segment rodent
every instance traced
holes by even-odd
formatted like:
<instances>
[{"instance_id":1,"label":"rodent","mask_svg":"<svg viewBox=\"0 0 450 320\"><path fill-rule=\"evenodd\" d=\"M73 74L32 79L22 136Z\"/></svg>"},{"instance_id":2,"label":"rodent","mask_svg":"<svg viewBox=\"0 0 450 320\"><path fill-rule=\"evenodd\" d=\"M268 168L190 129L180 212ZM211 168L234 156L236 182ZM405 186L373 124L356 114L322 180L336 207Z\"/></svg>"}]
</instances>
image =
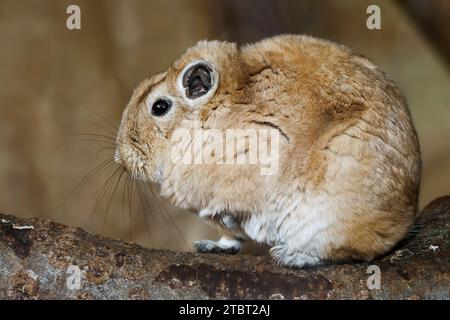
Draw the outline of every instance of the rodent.
<instances>
[{"instance_id":1,"label":"rodent","mask_svg":"<svg viewBox=\"0 0 450 320\"><path fill-rule=\"evenodd\" d=\"M281 35L240 47L233 43L216 41L202 41L188 50L168 70L143 81L135 90L123 114L117 138L115 159L136 177L158 183L162 194L178 207L192 211L216 225L222 236L219 241L201 240L194 243L196 251L234 253L239 251L241 242L248 239L271 246L270 253L278 264L293 267L312 266L332 262L355 260L368 261L390 250L409 232L418 214L418 200L421 172L421 159L418 138L404 97L392 80L367 58L356 54L345 46L308 36ZM214 129L223 132L228 129L263 128L279 131L279 168L275 174L263 175L258 165L242 165L183 163L172 160L171 154L175 145L173 134L181 128L193 133L192 122L198 122L202 129ZM189 137L186 147L195 142Z\"/></svg>"}]
</instances>

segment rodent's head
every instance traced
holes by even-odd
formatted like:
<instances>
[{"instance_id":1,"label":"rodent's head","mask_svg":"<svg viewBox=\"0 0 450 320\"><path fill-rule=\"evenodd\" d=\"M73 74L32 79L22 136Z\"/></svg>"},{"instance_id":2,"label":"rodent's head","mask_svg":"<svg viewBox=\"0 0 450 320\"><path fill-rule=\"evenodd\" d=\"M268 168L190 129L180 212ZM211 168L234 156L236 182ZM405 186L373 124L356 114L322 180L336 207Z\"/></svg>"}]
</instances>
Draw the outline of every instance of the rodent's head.
<instances>
[{"instance_id":1,"label":"rodent's head","mask_svg":"<svg viewBox=\"0 0 450 320\"><path fill-rule=\"evenodd\" d=\"M173 131L179 127L183 120L200 120L201 114L210 109L233 98L233 92L245 82L245 72L240 57L239 50L235 44L215 41L210 42L202 41L195 46L191 48L165 72L156 75L142 82L135 90L123 114L117 138L115 160L132 173L134 177L145 180L160 181L161 163L170 151L170 141Z\"/></svg>"}]
</instances>

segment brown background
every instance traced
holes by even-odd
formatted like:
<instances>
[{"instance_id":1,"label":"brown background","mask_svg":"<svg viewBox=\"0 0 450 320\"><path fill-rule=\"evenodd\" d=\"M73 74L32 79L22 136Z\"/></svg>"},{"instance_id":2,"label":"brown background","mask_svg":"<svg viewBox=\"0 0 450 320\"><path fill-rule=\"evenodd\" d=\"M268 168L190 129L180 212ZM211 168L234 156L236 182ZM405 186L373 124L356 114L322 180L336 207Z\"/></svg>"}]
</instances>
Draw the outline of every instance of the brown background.
<instances>
[{"instance_id":1,"label":"brown background","mask_svg":"<svg viewBox=\"0 0 450 320\"><path fill-rule=\"evenodd\" d=\"M155 199L148 197L150 210L143 210L135 197L130 213L129 201L125 201L121 184L107 211L110 192L97 211L92 214L98 194L111 172L105 171L99 174L97 180L83 184L80 190L69 196L83 176L101 160L110 157L108 150L99 151L104 145L95 141L69 142L83 138L70 134L87 133L115 134L107 121L116 126L134 86L143 79L164 69L189 47L201 39L218 39L246 43L279 33L296 33L309 34L349 45L358 52L370 57L394 78L407 96L421 142L424 165L421 198L421 206L438 196L450 193L450 77L448 69L449 60L450 1L402 1L328 1L268 0L190 1L98 0L94 1L36 0L1 0L0 8L0 211L21 216L38 216L85 228L93 232L135 241L151 247L189 250L188 242L215 233L196 218L180 214L163 201L188 243L183 242L158 208ZM66 9L69 4L78 4L82 11L82 31L66 30ZM365 28L368 4L380 4L382 17L382 30L372 31Z\"/></svg>"}]
</instances>

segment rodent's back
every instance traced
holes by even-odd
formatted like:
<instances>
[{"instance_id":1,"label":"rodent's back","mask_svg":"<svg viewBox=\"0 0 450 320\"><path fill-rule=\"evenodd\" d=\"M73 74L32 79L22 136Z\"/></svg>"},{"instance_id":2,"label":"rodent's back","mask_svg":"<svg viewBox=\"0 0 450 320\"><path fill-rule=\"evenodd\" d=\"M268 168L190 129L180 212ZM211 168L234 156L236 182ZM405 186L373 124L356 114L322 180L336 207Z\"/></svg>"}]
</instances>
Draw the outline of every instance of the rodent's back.
<instances>
[{"instance_id":1,"label":"rodent's back","mask_svg":"<svg viewBox=\"0 0 450 320\"><path fill-rule=\"evenodd\" d=\"M375 256L391 247L407 233L418 211L418 199L421 171L419 143L409 112L406 100L393 81L368 59L353 53L347 47L305 36L278 36L243 48L243 58L251 72L249 92L254 102L260 105L260 112L266 114L276 113L272 121L289 139L288 147L280 165L285 168L278 178L281 184L298 183L298 188L307 191L311 195L325 195L341 210L348 210L341 219L350 221L335 230L337 237L339 233L348 235L346 247L351 249L355 258ZM336 256L346 256L349 252L339 253L336 249Z\"/></svg>"},{"instance_id":2,"label":"rodent's back","mask_svg":"<svg viewBox=\"0 0 450 320\"><path fill-rule=\"evenodd\" d=\"M249 89L247 93L252 96L251 101L256 104L263 110L268 109L278 114L274 119L281 127L285 127L287 135L292 138L297 150L299 145L305 149L325 149L332 146L333 139L353 128L364 127L366 131L360 133L367 136L367 142L375 140L379 143L370 147L382 148L375 153L380 153L389 158L393 164L400 166L409 164L413 167L404 170L411 175L406 177L409 187L418 187L420 179L420 151L416 132L410 116L406 100L393 81L367 58L355 54L347 47L308 36L283 35L267 39L242 49L244 59L250 71ZM416 195L418 190L412 190Z\"/></svg>"}]
</instances>

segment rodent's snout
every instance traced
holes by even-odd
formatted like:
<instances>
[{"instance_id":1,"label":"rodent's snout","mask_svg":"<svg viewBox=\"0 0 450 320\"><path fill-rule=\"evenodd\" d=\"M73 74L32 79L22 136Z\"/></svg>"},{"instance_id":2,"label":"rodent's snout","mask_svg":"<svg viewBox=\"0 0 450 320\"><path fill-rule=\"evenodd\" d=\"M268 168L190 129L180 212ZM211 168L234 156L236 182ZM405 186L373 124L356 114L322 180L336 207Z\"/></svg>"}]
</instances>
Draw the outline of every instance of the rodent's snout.
<instances>
[{"instance_id":1,"label":"rodent's snout","mask_svg":"<svg viewBox=\"0 0 450 320\"><path fill-rule=\"evenodd\" d=\"M131 169L129 161L130 156L125 156L124 153L125 152L124 147L117 143L113 157L113 161L123 169L123 170L128 171L130 170L131 172Z\"/></svg>"},{"instance_id":2,"label":"rodent's snout","mask_svg":"<svg viewBox=\"0 0 450 320\"><path fill-rule=\"evenodd\" d=\"M147 180L151 178L150 163L146 155L143 150L139 146L135 146L131 143L121 140L116 143L115 151L113 157L113 161L119 165L122 169L129 172L132 176L143 180Z\"/></svg>"}]
</instances>

